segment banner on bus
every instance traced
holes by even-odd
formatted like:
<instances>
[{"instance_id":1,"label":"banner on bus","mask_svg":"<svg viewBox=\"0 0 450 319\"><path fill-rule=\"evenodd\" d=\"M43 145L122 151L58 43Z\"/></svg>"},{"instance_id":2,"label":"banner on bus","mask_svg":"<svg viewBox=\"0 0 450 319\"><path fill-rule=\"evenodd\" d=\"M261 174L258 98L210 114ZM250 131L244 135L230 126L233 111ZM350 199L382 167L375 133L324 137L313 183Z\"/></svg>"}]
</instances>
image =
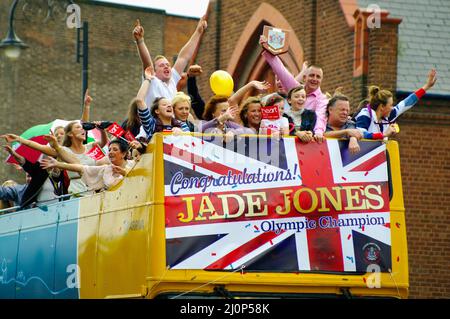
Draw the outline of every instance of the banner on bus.
<instances>
[{"instance_id":1,"label":"banner on bus","mask_svg":"<svg viewBox=\"0 0 450 319\"><path fill-rule=\"evenodd\" d=\"M172 269L234 270L284 272L324 271L337 272L365 272L375 264L383 273L391 269L391 241L388 178L385 143L379 142L360 142L361 151L353 156L348 150L348 141L330 140L320 144L314 143L305 144L294 138L274 139L259 137L241 137L225 143L220 137L212 137L208 140L192 136L164 136L165 209L166 227L166 263Z\"/></svg>"}]
</instances>

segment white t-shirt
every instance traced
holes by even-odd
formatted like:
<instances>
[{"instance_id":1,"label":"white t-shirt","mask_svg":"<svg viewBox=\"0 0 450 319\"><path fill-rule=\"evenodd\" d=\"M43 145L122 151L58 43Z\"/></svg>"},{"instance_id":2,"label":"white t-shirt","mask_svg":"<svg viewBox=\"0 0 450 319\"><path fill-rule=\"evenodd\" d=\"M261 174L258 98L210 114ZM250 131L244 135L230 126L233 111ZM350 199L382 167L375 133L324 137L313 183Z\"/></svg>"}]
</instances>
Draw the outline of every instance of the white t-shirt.
<instances>
[{"instance_id":1,"label":"white t-shirt","mask_svg":"<svg viewBox=\"0 0 450 319\"><path fill-rule=\"evenodd\" d=\"M265 119L261 120L260 129L260 134L265 135L271 135L267 133L270 128L270 132L272 133L281 131L281 128L285 128L288 132L289 130L289 122L287 118L282 116L280 119L276 120L269 120Z\"/></svg>"},{"instance_id":2,"label":"white t-shirt","mask_svg":"<svg viewBox=\"0 0 450 319\"><path fill-rule=\"evenodd\" d=\"M175 96L177 92L177 84L181 78L178 72L172 67L172 76L169 82L164 82L159 79L155 77L151 82L147 95L145 99L145 103L150 110L154 101L158 97L163 97L172 100Z\"/></svg>"}]
</instances>

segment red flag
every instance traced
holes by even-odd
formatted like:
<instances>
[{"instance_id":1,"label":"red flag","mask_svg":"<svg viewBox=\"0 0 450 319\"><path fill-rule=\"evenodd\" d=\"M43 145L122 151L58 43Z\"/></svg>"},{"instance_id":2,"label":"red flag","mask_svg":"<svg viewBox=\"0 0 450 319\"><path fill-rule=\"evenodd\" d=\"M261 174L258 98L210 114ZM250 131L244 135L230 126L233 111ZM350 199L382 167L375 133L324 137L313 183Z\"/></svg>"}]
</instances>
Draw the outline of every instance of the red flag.
<instances>
[{"instance_id":1,"label":"red flag","mask_svg":"<svg viewBox=\"0 0 450 319\"><path fill-rule=\"evenodd\" d=\"M86 154L90 157L97 161L105 157L105 155L102 150L98 145L96 145L90 149Z\"/></svg>"},{"instance_id":2,"label":"red flag","mask_svg":"<svg viewBox=\"0 0 450 319\"><path fill-rule=\"evenodd\" d=\"M124 137L130 142L135 141L136 139L134 135L129 131L126 131Z\"/></svg>"},{"instance_id":3,"label":"red flag","mask_svg":"<svg viewBox=\"0 0 450 319\"><path fill-rule=\"evenodd\" d=\"M280 116L279 107L275 105L276 106L269 106L261 107L262 117L262 119L272 120L276 120L280 118Z\"/></svg>"},{"instance_id":4,"label":"red flag","mask_svg":"<svg viewBox=\"0 0 450 319\"><path fill-rule=\"evenodd\" d=\"M107 131L114 136L118 138L119 138L126 133L125 132L124 129L117 123L115 122L107 128Z\"/></svg>"}]
</instances>

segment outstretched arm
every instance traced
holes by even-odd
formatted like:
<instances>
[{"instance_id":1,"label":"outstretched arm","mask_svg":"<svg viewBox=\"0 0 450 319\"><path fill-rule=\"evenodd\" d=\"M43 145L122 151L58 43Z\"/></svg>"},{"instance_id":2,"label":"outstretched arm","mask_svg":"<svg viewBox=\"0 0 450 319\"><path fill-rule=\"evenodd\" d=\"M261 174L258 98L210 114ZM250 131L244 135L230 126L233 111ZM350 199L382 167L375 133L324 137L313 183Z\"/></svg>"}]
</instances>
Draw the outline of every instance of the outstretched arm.
<instances>
[{"instance_id":1,"label":"outstretched arm","mask_svg":"<svg viewBox=\"0 0 450 319\"><path fill-rule=\"evenodd\" d=\"M231 96L228 101L230 105L238 105L244 96L249 90L253 88L259 90L265 91L270 88L270 84L268 82L264 81L263 82L257 81L251 81L238 90L238 91Z\"/></svg>"},{"instance_id":2,"label":"outstretched arm","mask_svg":"<svg viewBox=\"0 0 450 319\"><path fill-rule=\"evenodd\" d=\"M301 71L295 78L296 81L302 84L304 84L304 78L306 75L307 70L309 65L308 61L304 61L303 66L302 64L302 69Z\"/></svg>"},{"instance_id":3,"label":"outstretched arm","mask_svg":"<svg viewBox=\"0 0 450 319\"><path fill-rule=\"evenodd\" d=\"M283 64L281 60L278 56L275 56L268 52L265 49L262 55L266 60L271 67L273 71L281 82L284 88L287 92L291 89L300 85L300 84L294 77L286 68ZM260 36L260 44L267 42L266 36Z\"/></svg>"},{"instance_id":4,"label":"outstretched arm","mask_svg":"<svg viewBox=\"0 0 450 319\"><path fill-rule=\"evenodd\" d=\"M83 172L83 168L84 166L80 164L71 164L60 162L56 160L53 158L49 158L47 159L42 159L40 162L41 167L45 169L54 168L59 168L65 170L76 172L80 173L81 175Z\"/></svg>"},{"instance_id":5,"label":"outstretched arm","mask_svg":"<svg viewBox=\"0 0 450 319\"><path fill-rule=\"evenodd\" d=\"M89 94L89 90L87 89L85 93L84 101L84 105L83 112L81 117L81 121L84 122L89 122L90 118L90 105L92 101L92 97Z\"/></svg>"},{"instance_id":6,"label":"outstretched arm","mask_svg":"<svg viewBox=\"0 0 450 319\"><path fill-rule=\"evenodd\" d=\"M101 128L101 121L94 121L93 123L95 124L97 128L100 132L101 138L99 143L98 144L100 148L103 148L109 141L109 139L106 133L105 129Z\"/></svg>"},{"instance_id":7,"label":"outstretched arm","mask_svg":"<svg viewBox=\"0 0 450 319\"><path fill-rule=\"evenodd\" d=\"M150 84L154 77L153 75L153 71L151 67L147 67L145 70L144 75L144 81L143 81L139 90L136 97L138 99L137 104L137 105L140 111L141 110L147 109L147 105L144 102L150 87Z\"/></svg>"},{"instance_id":8,"label":"outstretched arm","mask_svg":"<svg viewBox=\"0 0 450 319\"><path fill-rule=\"evenodd\" d=\"M428 75L428 78L426 84L421 88L425 91L427 91L434 86L437 80L437 73L436 69L431 69Z\"/></svg>"},{"instance_id":9,"label":"outstretched arm","mask_svg":"<svg viewBox=\"0 0 450 319\"><path fill-rule=\"evenodd\" d=\"M26 161L24 157L20 155L16 152L14 151L10 145L5 145L3 148L16 160L18 164L22 166L24 165Z\"/></svg>"},{"instance_id":10,"label":"outstretched arm","mask_svg":"<svg viewBox=\"0 0 450 319\"><path fill-rule=\"evenodd\" d=\"M143 70L145 70L149 67L153 69L153 65L150 53L144 41L144 29L141 24L139 19L137 19L135 23L135 27L133 30L133 37L134 37L138 52L140 58L142 63Z\"/></svg>"},{"instance_id":11,"label":"outstretched arm","mask_svg":"<svg viewBox=\"0 0 450 319\"><path fill-rule=\"evenodd\" d=\"M142 83L136 98L137 98L136 103L138 107L138 115L145 132L146 132L148 139L152 136L155 130L156 122L153 116L151 116L150 112L145 102L145 97L147 94L151 82L153 78L151 74L151 69L147 68L145 71L145 79Z\"/></svg>"},{"instance_id":12,"label":"outstretched arm","mask_svg":"<svg viewBox=\"0 0 450 319\"><path fill-rule=\"evenodd\" d=\"M48 134L50 135L45 135L44 138L49 144L56 152L58 157L63 161L67 163L74 164L80 164L80 162L78 158L73 154L69 152L68 152L58 144L56 139L54 135Z\"/></svg>"},{"instance_id":13,"label":"outstretched arm","mask_svg":"<svg viewBox=\"0 0 450 319\"><path fill-rule=\"evenodd\" d=\"M181 75L189 62L195 51L197 46L199 43L202 35L207 27L207 21L204 15L200 20L195 31L190 39L180 51L176 62L173 68Z\"/></svg>"},{"instance_id":14,"label":"outstretched arm","mask_svg":"<svg viewBox=\"0 0 450 319\"><path fill-rule=\"evenodd\" d=\"M49 156L57 156L57 152L51 147L47 145L43 145L33 141L24 139L14 134L4 134L6 135L1 135L0 138L4 138L8 143L14 142L18 142L24 145L39 151Z\"/></svg>"},{"instance_id":15,"label":"outstretched arm","mask_svg":"<svg viewBox=\"0 0 450 319\"><path fill-rule=\"evenodd\" d=\"M202 119L202 116L204 112L205 103L199 93L196 78L199 75L203 72L201 66L197 65L193 65L189 67L188 74L187 87L188 95L190 95L192 99L191 102L191 107L198 119Z\"/></svg>"},{"instance_id":16,"label":"outstretched arm","mask_svg":"<svg viewBox=\"0 0 450 319\"><path fill-rule=\"evenodd\" d=\"M356 129L347 129L330 131L326 131L324 134L325 137L336 138L348 138L353 137L359 140L363 137L361 131L355 128Z\"/></svg>"},{"instance_id":17,"label":"outstretched arm","mask_svg":"<svg viewBox=\"0 0 450 319\"><path fill-rule=\"evenodd\" d=\"M437 73L435 69L431 69L428 75L428 79L424 86L416 91L417 92L412 93L406 98L400 102L394 107L389 115L388 120L392 122L402 114L412 108L426 93L426 91L433 87L437 80Z\"/></svg>"}]
</instances>

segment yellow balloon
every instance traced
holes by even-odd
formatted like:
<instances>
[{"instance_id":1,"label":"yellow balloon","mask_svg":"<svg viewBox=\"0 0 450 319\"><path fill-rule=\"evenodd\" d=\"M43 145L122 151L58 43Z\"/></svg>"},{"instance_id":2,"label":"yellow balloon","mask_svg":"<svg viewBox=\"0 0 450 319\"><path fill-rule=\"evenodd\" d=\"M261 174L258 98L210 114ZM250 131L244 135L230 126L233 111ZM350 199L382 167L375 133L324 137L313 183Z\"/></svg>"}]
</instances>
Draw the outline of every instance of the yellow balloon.
<instances>
[{"instance_id":1,"label":"yellow balloon","mask_svg":"<svg viewBox=\"0 0 450 319\"><path fill-rule=\"evenodd\" d=\"M216 95L222 96L229 97L232 95L234 87L234 83L233 79L229 73L225 71L221 70L218 70L213 73L210 78L210 83L211 89L214 93Z\"/></svg>"}]
</instances>

